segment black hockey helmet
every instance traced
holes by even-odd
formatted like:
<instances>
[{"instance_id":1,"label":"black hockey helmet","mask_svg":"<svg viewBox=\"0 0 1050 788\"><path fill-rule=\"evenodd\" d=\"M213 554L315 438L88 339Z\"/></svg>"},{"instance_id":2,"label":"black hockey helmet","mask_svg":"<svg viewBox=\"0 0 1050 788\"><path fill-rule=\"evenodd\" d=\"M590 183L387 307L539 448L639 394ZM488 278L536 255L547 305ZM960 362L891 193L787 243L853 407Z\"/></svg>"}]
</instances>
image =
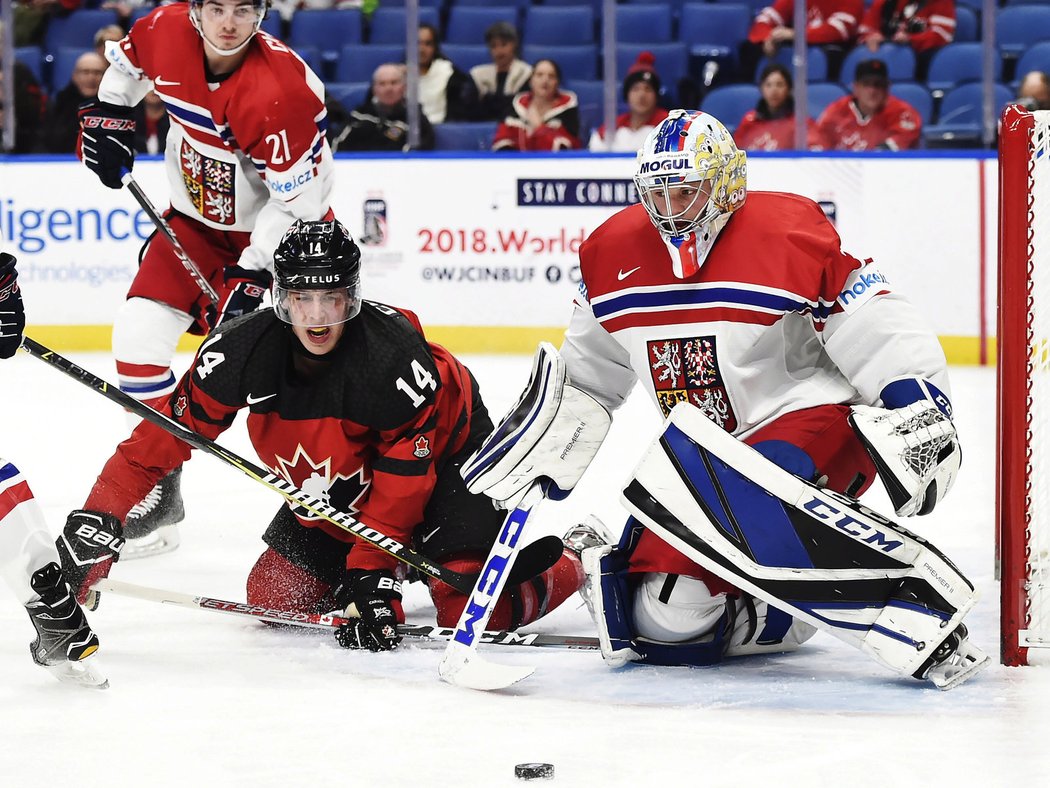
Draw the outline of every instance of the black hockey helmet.
<instances>
[{"instance_id":1,"label":"black hockey helmet","mask_svg":"<svg viewBox=\"0 0 1050 788\"><path fill-rule=\"evenodd\" d=\"M338 221L307 221L297 220L286 232L274 253L274 271L273 300L275 313L283 322L315 326L345 322L358 314L361 306L360 263L361 251L345 227ZM309 321L301 315L294 314L293 303L301 303L310 291L322 291L334 298L339 296L337 305L342 307L335 313L326 310L327 322L318 323L313 315Z\"/></svg>"}]
</instances>

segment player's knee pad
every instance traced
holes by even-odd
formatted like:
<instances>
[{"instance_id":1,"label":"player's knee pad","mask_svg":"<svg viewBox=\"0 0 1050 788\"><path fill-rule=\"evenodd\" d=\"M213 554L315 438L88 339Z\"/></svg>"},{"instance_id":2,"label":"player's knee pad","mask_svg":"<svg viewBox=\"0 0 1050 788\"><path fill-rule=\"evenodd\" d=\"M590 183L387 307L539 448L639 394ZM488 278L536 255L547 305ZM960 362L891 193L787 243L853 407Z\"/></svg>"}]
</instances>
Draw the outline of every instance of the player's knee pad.
<instances>
[{"instance_id":1,"label":"player's knee pad","mask_svg":"<svg viewBox=\"0 0 1050 788\"><path fill-rule=\"evenodd\" d=\"M126 300L118 311L113 328L113 352L118 362L129 364L168 367L175 353L179 339L193 322L188 314L162 303L141 297L134 297Z\"/></svg>"}]
</instances>

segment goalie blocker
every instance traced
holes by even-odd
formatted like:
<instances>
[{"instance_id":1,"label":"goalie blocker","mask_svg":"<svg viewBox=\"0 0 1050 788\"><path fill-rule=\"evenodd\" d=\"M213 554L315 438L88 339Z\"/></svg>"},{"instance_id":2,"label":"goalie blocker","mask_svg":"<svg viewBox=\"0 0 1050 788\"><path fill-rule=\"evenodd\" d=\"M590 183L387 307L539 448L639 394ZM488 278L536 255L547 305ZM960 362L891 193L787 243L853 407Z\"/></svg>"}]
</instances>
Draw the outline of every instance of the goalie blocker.
<instances>
[{"instance_id":1,"label":"goalie blocker","mask_svg":"<svg viewBox=\"0 0 1050 788\"><path fill-rule=\"evenodd\" d=\"M988 664L988 657L969 642L962 620L977 600L975 588L936 547L844 496L824 490L783 470L712 423L698 409L682 403L674 408L661 435L645 454L623 492L623 501L636 519L617 548L597 547L584 551L588 601L598 625L603 656L613 665L635 660L661 664L712 664L725 653L790 649L818 628L860 649L894 672L929 680L943 690L964 681ZM739 600L728 598L702 637L683 642L640 637L633 619L639 603L639 586L625 573L633 539L643 524L684 555L744 591Z\"/></svg>"}]
</instances>

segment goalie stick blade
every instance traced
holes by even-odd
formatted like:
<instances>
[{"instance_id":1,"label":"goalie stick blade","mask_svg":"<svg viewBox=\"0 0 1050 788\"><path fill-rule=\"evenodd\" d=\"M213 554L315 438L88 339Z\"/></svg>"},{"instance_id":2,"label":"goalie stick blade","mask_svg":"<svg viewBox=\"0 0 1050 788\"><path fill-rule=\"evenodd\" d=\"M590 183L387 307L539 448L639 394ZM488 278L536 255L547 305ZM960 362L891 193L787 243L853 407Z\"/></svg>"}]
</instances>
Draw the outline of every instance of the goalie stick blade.
<instances>
[{"instance_id":1,"label":"goalie stick blade","mask_svg":"<svg viewBox=\"0 0 1050 788\"><path fill-rule=\"evenodd\" d=\"M481 658L475 650L455 643L451 643L439 666L439 676L443 681L460 687L483 691L491 691L505 689L531 676L535 671L535 667L523 666L515 666L489 662ZM461 652L451 660L449 655L455 652Z\"/></svg>"},{"instance_id":2,"label":"goalie stick blade","mask_svg":"<svg viewBox=\"0 0 1050 788\"><path fill-rule=\"evenodd\" d=\"M108 678L101 672L97 657L93 656L76 662L68 661L45 667L49 673L62 683L69 684L89 689L107 689L109 685Z\"/></svg>"},{"instance_id":3,"label":"goalie stick blade","mask_svg":"<svg viewBox=\"0 0 1050 788\"><path fill-rule=\"evenodd\" d=\"M562 555L564 550L564 544L560 538L551 534L522 547L509 572L507 582L509 586L518 585L539 576L555 565ZM470 575L471 580L476 581L477 575Z\"/></svg>"}]
</instances>

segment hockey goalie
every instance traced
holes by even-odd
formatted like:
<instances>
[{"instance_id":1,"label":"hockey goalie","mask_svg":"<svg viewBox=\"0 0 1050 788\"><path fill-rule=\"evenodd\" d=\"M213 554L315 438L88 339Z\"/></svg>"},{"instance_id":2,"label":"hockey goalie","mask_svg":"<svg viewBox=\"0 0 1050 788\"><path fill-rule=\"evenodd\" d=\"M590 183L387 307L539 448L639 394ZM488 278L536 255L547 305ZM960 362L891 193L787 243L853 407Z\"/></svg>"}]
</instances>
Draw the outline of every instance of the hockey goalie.
<instances>
[{"instance_id":1,"label":"hockey goalie","mask_svg":"<svg viewBox=\"0 0 1050 788\"><path fill-rule=\"evenodd\" d=\"M640 204L623 209L594 231L580 249L581 284L561 350L541 346L532 380L561 380L561 386L531 387L462 471L470 489L510 503L537 477L553 480L553 488L568 493L582 475L601 441L581 440L640 383L668 421L622 492L631 516L617 543L609 545L595 522L577 526L565 538L580 550L587 575L585 597L599 631L603 656L612 667L632 662L667 665L711 665L729 656L791 651L821 629L856 647L896 673L949 688L976 674L989 660L970 640L962 620L977 600L974 586L936 547L856 502L878 475L899 517L928 514L947 493L960 469L961 451L953 421L945 357L935 336L874 263L843 252L836 230L815 202L792 193L747 192L746 157L720 122L703 112L676 110L649 134L638 154L635 178Z\"/></svg>"}]
</instances>

